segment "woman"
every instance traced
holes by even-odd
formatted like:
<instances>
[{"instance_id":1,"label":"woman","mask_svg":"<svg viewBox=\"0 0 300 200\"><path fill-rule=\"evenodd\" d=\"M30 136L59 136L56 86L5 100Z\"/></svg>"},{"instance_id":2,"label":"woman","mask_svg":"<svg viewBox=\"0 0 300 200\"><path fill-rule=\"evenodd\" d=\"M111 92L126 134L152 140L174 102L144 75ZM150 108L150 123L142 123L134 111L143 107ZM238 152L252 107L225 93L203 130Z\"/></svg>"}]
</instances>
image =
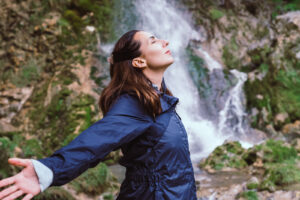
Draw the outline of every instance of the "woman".
<instances>
[{"instance_id":1,"label":"woman","mask_svg":"<svg viewBox=\"0 0 300 200\"><path fill-rule=\"evenodd\" d=\"M116 44L110 58L110 71L111 81L101 94L99 104L105 116L84 131L66 146L56 151L49 157L38 160L11 158L8 163L25 167L20 173L0 181L0 187L12 185L0 192L0 198L14 199L25 194L24 200L28 200L51 186L58 186L68 183L89 168L94 167L107 155L112 151L121 148L123 156L118 162L126 168L125 179L122 183L117 200L196 200L196 190L193 169L191 162L186 131L175 108L179 100L166 87L163 76L165 71L174 61L169 50L167 41L158 39L147 32L138 30L131 30L123 35Z\"/></svg>"}]
</instances>

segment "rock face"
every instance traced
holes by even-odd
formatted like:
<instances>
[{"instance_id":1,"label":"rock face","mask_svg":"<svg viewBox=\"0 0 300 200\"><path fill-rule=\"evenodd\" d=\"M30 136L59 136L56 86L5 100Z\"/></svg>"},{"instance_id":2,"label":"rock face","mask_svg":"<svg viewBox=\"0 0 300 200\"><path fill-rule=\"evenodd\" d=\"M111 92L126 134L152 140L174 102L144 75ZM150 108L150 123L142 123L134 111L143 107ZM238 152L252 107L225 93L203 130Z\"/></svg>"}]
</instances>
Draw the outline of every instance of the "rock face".
<instances>
[{"instance_id":1,"label":"rock face","mask_svg":"<svg viewBox=\"0 0 300 200\"><path fill-rule=\"evenodd\" d=\"M31 95L33 90L33 86L29 87L17 88L6 89L5 91L1 92L0 93L0 106L1 104L0 111L0 132L7 132L16 131L17 129L10 124L12 120L12 119L23 107L23 106Z\"/></svg>"},{"instance_id":2,"label":"rock face","mask_svg":"<svg viewBox=\"0 0 300 200\"><path fill-rule=\"evenodd\" d=\"M276 141L271 139L248 149L243 149L238 142L235 141L231 142L229 141L218 147L205 159L199 163L199 167L204 171L197 177L200 182L200 186L198 190L201 197L213 197L219 199L234 199L247 198L249 196L255 196L259 199L275 198L292 199L297 199L299 194L300 184L299 142L298 141L291 145L291 144L278 140Z\"/></svg>"},{"instance_id":3,"label":"rock face","mask_svg":"<svg viewBox=\"0 0 300 200\"><path fill-rule=\"evenodd\" d=\"M192 0L181 0L182 3L187 6L188 11L192 12L195 23L195 28L199 30L203 36L200 41L193 41L196 46L200 46L222 65L225 72L229 70L234 69L247 73L248 78L243 87L246 97L246 102L249 119L252 127L265 132L270 136L277 136L282 134L284 125L289 123L293 123L300 119L300 113L299 109L300 103L299 96L300 80L299 76L300 72L299 68L300 64L300 36L299 31L300 7L298 3L292 2L258 1L259 0L249 1L234 0L218 1L208 1L200 2ZM201 58L201 53L197 55Z\"/></svg>"},{"instance_id":4,"label":"rock face","mask_svg":"<svg viewBox=\"0 0 300 200\"><path fill-rule=\"evenodd\" d=\"M23 1L11 0L5 0L0 2L0 39L1 43L0 52L0 154L3 162L1 166L0 179L17 173L17 169L8 165L6 161L10 157L39 158L50 155L57 149L67 144L91 124L103 116L98 108L98 102L101 91L109 79L108 64L105 60L106 55L100 50L101 46L100 39L105 41L109 40L110 32L112 1L57 1L27 0ZM81 189L93 187L99 191L92 191L94 196L110 191L106 198L110 198L113 192L118 190L119 186L114 178L101 177L94 182L92 187L86 179L87 174L80 177L81 183ZM70 184L74 191L73 195L64 189L52 189L37 197L37 199L81 199L76 196L76 192L85 192ZM121 155L119 151L109 154L101 167L95 169L95 173L110 174L105 165L115 163Z\"/></svg>"}]
</instances>

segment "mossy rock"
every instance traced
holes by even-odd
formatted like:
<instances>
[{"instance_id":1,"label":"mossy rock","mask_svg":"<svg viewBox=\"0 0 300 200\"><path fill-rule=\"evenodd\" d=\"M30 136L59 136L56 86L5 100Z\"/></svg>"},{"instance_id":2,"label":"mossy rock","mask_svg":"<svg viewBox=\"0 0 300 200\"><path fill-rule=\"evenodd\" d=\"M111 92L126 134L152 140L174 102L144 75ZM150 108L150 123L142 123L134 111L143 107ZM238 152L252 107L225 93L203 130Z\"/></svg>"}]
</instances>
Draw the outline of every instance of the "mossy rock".
<instances>
[{"instance_id":1,"label":"mossy rock","mask_svg":"<svg viewBox=\"0 0 300 200\"><path fill-rule=\"evenodd\" d=\"M75 179L70 183L73 188L78 192L82 192L91 195L98 195L102 193L107 191L111 192L118 189L120 187L119 186L117 182L117 178L113 176L106 164L102 163L99 163L96 167L88 169L88 170Z\"/></svg>"},{"instance_id":2,"label":"mossy rock","mask_svg":"<svg viewBox=\"0 0 300 200\"><path fill-rule=\"evenodd\" d=\"M51 188L47 188L46 190L35 197L32 199L37 200L70 200L75 200L75 198L67 191L60 187L49 187Z\"/></svg>"},{"instance_id":3,"label":"mossy rock","mask_svg":"<svg viewBox=\"0 0 300 200\"><path fill-rule=\"evenodd\" d=\"M45 107L40 104L36 109L32 111L31 118L35 125L33 133L39 132L38 139L42 142L43 146L43 154L49 155L53 153L53 151L66 145L74 139L78 134L78 133L75 133L76 128L79 132L79 133L86 129L95 121L94 118L98 111L95 107L95 99L89 95L81 94L71 98L72 91L67 89L63 87L56 95L54 95L49 105ZM94 107L92 111L92 107Z\"/></svg>"},{"instance_id":4,"label":"mossy rock","mask_svg":"<svg viewBox=\"0 0 300 200\"><path fill-rule=\"evenodd\" d=\"M246 199L247 200L259 200L258 197L257 192L255 191L249 190L251 191L244 191L238 194L237 197L238 198L242 197Z\"/></svg>"},{"instance_id":5,"label":"mossy rock","mask_svg":"<svg viewBox=\"0 0 300 200\"><path fill-rule=\"evenodd\" d=\"M271 182L276 186L284 186L293 184L298 183L300 183L300 168L297 166L292 162L287 162L283 163L269 164L266 166L266 170L264 175L264 179L263 181Z\"/></svg>"},{"instance_id":6,"label":"mossy rock","mask_svg":"<svg viewBox=\"0 0 300 200\"><path fill-rule=\"evenodd\" d=\"M265 162L274 163L281 163L287 160L291 160L299 158L298 157L297 152L295 148L290 146L286 146L283 141L277 140L269 139L263 147L262 149L264 153L263 161Z\"/></svg>"},{"instance_id":7,"label":"mossy rock","mask_svg":"<svg viewBox=\"0 0 300 200\"><path fill-rule=\"evenodd\" d=\"M297 44L291 42L286 44L285 43L283 54L280 60L280 66L272 61L274 52L273 48L267 45L260 48L254 49L248 52L248 54L251 58L252 62L251 65L244 69L245 72L255 72L254 70L262 76L262 78L253 80L247 80L244 85L244 89L247 101L247 110L254 108L260 110L257 116L252 117L251 122L252 126L256 128L263 129L268 124L273 124L276 130L280 130L285 123L290 123L300 118L300 113L299 109L300 103L299 91L300 86L299 69L299 62L294 53L297 52ZM284 123L277 123L275 117L278 113L287 113L288 117ZM267 116L264 116L263 109L267 110ZM263 98L257 98L258 94Z\"/></svg>"},{"instance_id":8,"label":"mossy rock","mask_svg":"<svg viewBox=\"0 0 300 200\"><path fill-rule=\"evenodd\" d=\"M238 51L239 47L235 39L235 37L232 37L230 41L223 47L222 59L224 62L225 66L229 69L238 69L238 70L242 68L241 63L241 59L236 55L238 55Z\"/></svg>"},{"instance_id":9,"label":"mossy rock","mask_svg":"<svg viewBox=\"0 0 300 200\"><path fill-rule=\"evenodd\" d=\"M72 29L75 31L78 36L74 36L77 38L77 41L81 40L80 36L85 26L90 25L94 25L99 32L100 32L101 40L106 41L110 40L113 34L113 15L114 1L106 0L71 0L66 3L61 11L63 18L67 23L71 25ZM68 34L69 30L65 29L64 31Z\"/></svg>"},{"instance_id":10,"label":"mossy rock","mask_svg":"<svg viewBox=\"0 0 300 200\"><path fill-rule=\"evenodd\" d=\"M209 96L211 88L209 84L208 83L208 69L204 67L204 60L198 56L193 52L193 49L190 44L186 49L186 54L189 59L189 63L188 68L190 74L194 82L198 89L200 96L205 97Z\"/></svg>"},{"instance_id":11,"label":"mossy rock","mask_svg":"<svg viewBox=\"0 0 300 200\"><path fill-rule=\"evenodd\" d=\"M68 85L74 82L74 81L78 81L78 77L71 71L71 67L70 69L66 68L64 68L59 74L57 77L58 81L58 82L55 83L57 84Z\"/></svg>"},{"instance_id":12,"label":"mossy rock","mask_svg":"<svg viewBox=\"0 0 300 200\"><path fill-rule=\"evenodd\" d=\"M217 20L225 15L224 11L221 10L216 8L213 8L209 9L209 12L211 19L216 20Z\"/></svg>"},{"instance_id":13,"label":"mossy rock","mask_svg":"<svg viewBox=\"0 0 300 200\"><path fill-rule=\"evenodd\" d=\"M274 192L276 191L276 187L274 183L272 181L268 180L265 180L263 181L259 184L258 189L260 191L266 190L270 192Z\"/></svg>"},{"instance_id":14,"label":"mossy rock","mask_svg":"<svg viewBox=\"0 0 300 200\"><path fill-rule=\"evenodd\" d=\"M242 148L241 144L237 141L232 141L234 142L227 142L224 144L215 148L215 149L210 155L210 156L200 163L199 166L201 168L205 168L210 167L216 170L221 170L225 167L240 169L245 167L248 166L247 163L242 157L243 154L246 150Z\"/></svg>"},{"instance_id":15,"label":"mossy rock","mask_svg":"<svg viewBox=\"0 0 300 200\"><path fill-rule=\"evenodd\" d=\"M259 183L256 183L250 182L251 183L247 183L246 187L248 187L246 188L250 190L257 189L259 185Z\"/></svg>"}]
</instances>

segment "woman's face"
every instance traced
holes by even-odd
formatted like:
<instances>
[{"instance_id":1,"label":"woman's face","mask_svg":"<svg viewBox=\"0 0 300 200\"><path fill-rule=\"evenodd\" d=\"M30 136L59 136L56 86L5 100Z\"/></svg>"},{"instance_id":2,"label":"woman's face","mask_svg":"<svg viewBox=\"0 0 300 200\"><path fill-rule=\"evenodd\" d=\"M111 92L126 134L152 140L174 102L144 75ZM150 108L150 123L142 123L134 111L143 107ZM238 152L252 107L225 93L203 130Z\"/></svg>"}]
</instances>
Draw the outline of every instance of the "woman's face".
<instances>
[{"instance_id":1,"label":"woman's face","mask_svg":"<svg viewBox=\"0 0 300 200\"><path fill-rule=\"evenodd\" d=\"M164 69L166 68L174 62L174 60L169 49L167 47L169 43L168 41L156 38L153 34L143 31L139 31L134 35L134 39L140 41L141 45L140 49L142 53L141 57L147 62L145 63L149 68L153 70L157 69L157 70L162 68Z\"/></svg>"}]
</instances>

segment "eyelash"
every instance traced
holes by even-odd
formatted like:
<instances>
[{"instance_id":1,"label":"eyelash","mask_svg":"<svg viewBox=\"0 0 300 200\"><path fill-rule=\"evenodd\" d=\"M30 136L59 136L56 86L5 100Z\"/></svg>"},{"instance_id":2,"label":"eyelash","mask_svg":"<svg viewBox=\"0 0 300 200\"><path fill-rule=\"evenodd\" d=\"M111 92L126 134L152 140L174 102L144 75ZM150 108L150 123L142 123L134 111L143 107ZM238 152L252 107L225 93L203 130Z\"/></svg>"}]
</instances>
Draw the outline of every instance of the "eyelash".
<instances>
[{"instance_id":1,"label":"eyelash","mask_svg":"<svg viewBox=\"0 0 300 200\"><path fill-rule=\"evenodd\" d=\"M151 43L155 43L156 41L155 40Z\"/></svg>"}]
</instances>

